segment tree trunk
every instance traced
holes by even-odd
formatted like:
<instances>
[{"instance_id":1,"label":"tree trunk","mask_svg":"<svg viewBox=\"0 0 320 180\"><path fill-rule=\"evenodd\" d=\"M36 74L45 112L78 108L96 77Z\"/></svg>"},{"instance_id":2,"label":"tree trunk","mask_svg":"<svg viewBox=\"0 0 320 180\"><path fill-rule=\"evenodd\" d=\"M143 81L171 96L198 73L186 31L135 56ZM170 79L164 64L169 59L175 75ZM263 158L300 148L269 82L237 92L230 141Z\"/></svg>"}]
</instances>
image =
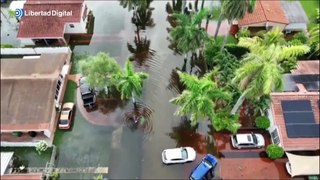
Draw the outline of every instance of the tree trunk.
<instances>
[{"instance_id":1,"label":"tree trunk","mask_svg":"<svg viewBox=\"0 0 320 180\"><path fill-rule=\"evenodd\" d=\"M233 107L230 113L232 115L236 114L236 113L239 109L240 107L243 103L245 99L246 93L245 92L241 94L241 95L234 106Z\"/></svg>"},{"instance_id":2,"label":"tree trunk","mask_svg":"<svg viewBox=\"0 0 320 180\"><path fill-rule=\"evenodd\" d=\"M218 34L222 21L222 15L223 17L222 13L222 11L219 16L219 17L216 29L214 36L215 40L217 38Z\"/></svg>"},{"instance_id":3,"label":"tree trunk","mask_svg":"<svg viewBox=\"0 0 320 180\"><path fill-rule=\"evenodd\" d=\"M196 12L198 12L198 0L195 0L194 7Z\"/></svg>"},{"instance_id":4,"label":"tree trunk","mask_svg":"<svg viewBox=\"0 0 320 180\"><path fill-rule=\"evenodd\" d=\"M208 25L210 20L210 15L207 15L206 21L206 25L205 27L206 33L208 29Z\"/></svg>"},{"instance_id":5,"label":"tree trunk","mask_svg":"<svg viewBox=\"0 0 320 180\"><path fill-rule=\"evenodd\" d=\"M231 23L229 20L227 30L227 34L224 36L224 40L221 46L220 52L221 51L223 51L225 44L226 44L230 29L231 25Z\"/></svg>"},{"instance_id":6,"label":"tree trunk","mask_svg":"<svg viewBox=\"0 0 320 180\"><path fill-rule=\"evenodd\" d=\"M201 10L203 10L204 6L204 0L202 0L201 6Z\"/></svg>"},{"instance_id":7,"label":"tree trunk","mask_svg":"<svg viewBox=\"0 0 320 180\"><path fill-rule=\"evenodd\" d=\"M132 100L135 110L137 107L136 100L135 99L134 92L132 92Z\"/></svg>"}]
</instances>

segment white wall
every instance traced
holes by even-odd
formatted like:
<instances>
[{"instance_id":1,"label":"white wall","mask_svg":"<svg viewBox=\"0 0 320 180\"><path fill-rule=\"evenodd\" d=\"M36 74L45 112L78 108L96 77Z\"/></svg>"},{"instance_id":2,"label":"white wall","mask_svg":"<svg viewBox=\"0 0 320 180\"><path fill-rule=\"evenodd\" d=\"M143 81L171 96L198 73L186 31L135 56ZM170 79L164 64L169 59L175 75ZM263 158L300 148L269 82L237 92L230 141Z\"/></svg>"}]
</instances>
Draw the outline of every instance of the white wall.
<instances>
[{"instance_id":1,"label":"white wall","mask_svg":"<svg viewBox=\"0 0 320 180\"><path fill-rule=\"evenodd\" d=\"M83 19L83 14L85 10L86 5L84 2L82 8L81 13L81 17L80 22L76 23L66 23L65 26L65 31L63 31L67 34L68 34L86 33L86 24L88 19L87 14L88 16L89 9L87 9L86 13L86 17L87 18ZM71 25L75 26L73 27L69 26Z\"/></svg>"}]
</instances>

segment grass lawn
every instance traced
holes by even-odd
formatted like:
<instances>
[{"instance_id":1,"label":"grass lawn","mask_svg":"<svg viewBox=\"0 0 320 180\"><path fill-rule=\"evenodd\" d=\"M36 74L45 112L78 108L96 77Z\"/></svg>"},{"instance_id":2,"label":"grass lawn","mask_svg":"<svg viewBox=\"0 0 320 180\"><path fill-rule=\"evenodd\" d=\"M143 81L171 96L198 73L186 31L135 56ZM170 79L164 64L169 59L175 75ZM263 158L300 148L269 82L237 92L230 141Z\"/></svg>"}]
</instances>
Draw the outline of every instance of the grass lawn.
<instances>
[{"instance_id":1,"label":"grass lawn","mask_svg":"<svg viewBox=\"0 0 320 180\"><path fill-rule=\"evenodd\" d=\"M68 80L66 89L64 97L64 102L75 102L76 96L76 91L77 85L74 81L70 80Z\"/></svg>"},{"instance_id":2,"label":"grass lawn","mask_svg":"<svg viewBox=\"0 0 320 180\"><path fill-rule=\"evenodd\" d=\"M317 13L316 8L319 8L319 4L320 2L319 2L320 0L300 0L301 3L309 19L308 29L312 28L312 27L316 26L316 19Z\"/></svg>"}]
</instances>

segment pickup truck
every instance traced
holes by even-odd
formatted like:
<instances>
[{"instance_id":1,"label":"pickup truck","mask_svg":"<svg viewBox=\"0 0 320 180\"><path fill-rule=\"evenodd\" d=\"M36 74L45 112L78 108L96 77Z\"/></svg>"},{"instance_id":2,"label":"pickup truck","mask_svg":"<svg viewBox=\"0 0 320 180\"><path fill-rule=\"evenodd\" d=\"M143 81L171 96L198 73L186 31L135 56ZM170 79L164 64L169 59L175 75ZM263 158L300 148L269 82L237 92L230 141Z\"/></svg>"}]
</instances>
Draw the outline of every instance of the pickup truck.
<instances>
[{"instance_id":1,"label":"pickup truck","mask_svg":"<svg viewBox=\"0 0 320 180\"><path fill-rule=\"evenodd\" d=\"M81 97L83 101L83 105L85 108L94 109L92 108L96 107L96 95L94 89L91 88L86 82L85 77L81 77L79 81L80 91Z\"/></svg>"}]
</instances>

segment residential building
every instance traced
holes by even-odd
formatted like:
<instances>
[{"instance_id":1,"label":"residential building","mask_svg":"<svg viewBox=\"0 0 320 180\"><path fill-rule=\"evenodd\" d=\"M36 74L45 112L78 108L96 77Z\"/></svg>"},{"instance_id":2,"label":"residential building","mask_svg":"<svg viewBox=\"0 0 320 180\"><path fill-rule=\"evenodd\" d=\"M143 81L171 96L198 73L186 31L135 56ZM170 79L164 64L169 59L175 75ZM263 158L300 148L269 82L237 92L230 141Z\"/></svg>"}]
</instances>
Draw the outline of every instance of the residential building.
<instances>
[{"instance_id":1,"label":"residential building","mask_svg":"<svg viewBox=\"0 0 320 180\"><path fill-rule=\"evenodd\" d=\"M35 54L26 56L22 55L18 57L16 55L11 58L7 56L5 58L1 57L1 146L35 146L38 141L45 140L50 146L52 143L57 124L57 120L59 116L59 110L62 103L67 81L66 80L68 72L69 74L71 52L69 48L65 48L68 52L60 53L43 52L40 54Z\"/></svg>"},{"instance_id":2,"label":"residential building","mask_svg":"<svg viewBox=\"0 0 320 180\"><path fill-rule=\"evenodd\" d=\"M319 90L319 60L315 61L299 61L296 70L292 70L291 74L284 74L285 87L283 92L271 92L271 101L270 108L267 113L270 120L271 124L268 130L271 136L273 143L282 146L285 151L319 151L320 138L319 137L320 122L319 117L319 110L320 106L319 99L320 95Z\"/></svg>"},{"instance_id":3,"label":"residential building","mask_svg":"<svg viewBox=\"0 0 320 180\"><path fill-rule=\"evenodd\" d=\"M261 30L269 30L274 28L278 28L282 31L288 33L298 31L307 31L307 25L309 21L305 12L299 1L293 1L271 0L273 1L265 0L257 0L255 8L253 12L245 14L244 18L240 19L233 24L239 26L239 29L244 28L248 28L253 34Z\"/></svg>"},{"instance_id":4,"label":"residential building","mask_svg":"<svg viewBox=\"0 0 320 180\"><path fill-rule=\"evenodd\" d=\"M16 174L12 171L14 171L13 165L14 157L13 159L14 152L1 152L1 175L0 179L3 180L20 180L24 179L31 180L41 180L42 178L42 173L22 173Z\"/></svg>"},{"instance_id":5,"label":"residential building","mask_svg":"<svg viewBox=\"0 0 320 180\"><path fill-rule=\"evenodd\" d=\"M83 0L63 1L59 0L54 1L50 0L28 0L23 4L24 10L24 16L21 17L19 28L17 36L22 42L22 44L38 44L55 45L59 46L63 45L67 45L69 40L72 35L77 35L86 34L88 30L88 18L89 13L87 5L86 5ZM43 14L34 15L31 13L36 13L41 11ZM50 15L45 15L45 13L50 13Z\"/></svg>"}]
</instances>

